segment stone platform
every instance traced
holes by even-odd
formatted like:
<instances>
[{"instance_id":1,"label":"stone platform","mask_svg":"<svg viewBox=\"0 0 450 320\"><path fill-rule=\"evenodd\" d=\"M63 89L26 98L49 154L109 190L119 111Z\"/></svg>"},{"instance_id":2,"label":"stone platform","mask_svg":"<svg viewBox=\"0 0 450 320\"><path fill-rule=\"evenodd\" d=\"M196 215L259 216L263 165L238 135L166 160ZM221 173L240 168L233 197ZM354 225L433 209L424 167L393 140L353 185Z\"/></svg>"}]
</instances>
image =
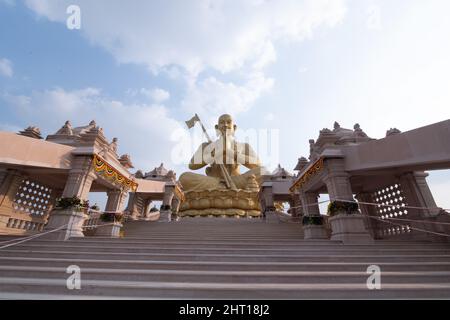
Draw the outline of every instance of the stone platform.
<instances>
[{"instance_id":1,"label":"stone platform","mask_svg":"<svg viewBox=\"0 0 450 320\"><path fill-rule=\"evenodd\" d=\"M181 217L189 217L200 216L205 217L209 216L224 217L259 217L261 214L258 198L258 192L251 190L231 190L225 189L223 190L219 190L193 191L185 193L185 200L181 205L178 215Z\"/></svg>"}]
</instances>

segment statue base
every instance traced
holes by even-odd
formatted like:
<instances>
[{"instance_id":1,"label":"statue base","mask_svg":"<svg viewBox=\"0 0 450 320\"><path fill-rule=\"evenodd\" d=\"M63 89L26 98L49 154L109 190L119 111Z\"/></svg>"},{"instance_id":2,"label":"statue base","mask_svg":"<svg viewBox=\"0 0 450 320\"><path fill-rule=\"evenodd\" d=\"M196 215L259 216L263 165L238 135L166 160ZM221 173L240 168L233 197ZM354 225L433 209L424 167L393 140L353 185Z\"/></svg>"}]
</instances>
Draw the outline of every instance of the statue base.
<instances>
[{"instance_id":1,"label":"statue base","mask_svg":"<svg viewBox=\"0 0 450 320\"><path fill-rule=\"evenodd\" d=\"M260 217L261 212L258 200L258 192L253 190L234 190L224 189L222 190L191 191L185 193L185 198L182 204L181 204L178 216L183 217L253 217Z\"/></svg>"}]
</instances>

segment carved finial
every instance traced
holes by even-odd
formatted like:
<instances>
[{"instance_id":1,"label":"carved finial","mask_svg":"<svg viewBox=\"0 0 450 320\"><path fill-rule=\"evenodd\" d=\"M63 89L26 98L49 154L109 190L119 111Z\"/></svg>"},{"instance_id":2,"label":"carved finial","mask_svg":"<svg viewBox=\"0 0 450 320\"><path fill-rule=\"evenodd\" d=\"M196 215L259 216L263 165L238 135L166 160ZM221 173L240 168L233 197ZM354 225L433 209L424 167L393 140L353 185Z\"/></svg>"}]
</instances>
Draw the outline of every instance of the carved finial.
<instances>
[{"instance_id":1,"label":"carved finial","mask_svg":"<svg viewBox=\"0 0 450 320\"><path fill-rule=\"evenodd\" d=\"M144 175L141 170L138 170L134 175L136 178L140 179L144 178Z\"/></svg>"},{"instance_id":2,"label":"carved finial","mask_svg":"<svg viewBox=\"0 0 450 320\"><path fill-rule=\"evenodd\" d=\"M113 138L113 139L109 146L110 147L110 151L111 150L116 153L117 153L117 146L118 138Z\"/></svg>"},{"instance_id":3,"label":"carved finial","mask_svg":"<svg viewBox=\"0 0 450 320\"><path fill-rule=\"evenodd\" d=\"M361 130L360 126L357 122L354 126L354 130L356 131L357 130Z\"/></svg>"},{"instance_id":4,"label":"carved finial","mask_svg":"<svg viewBox=\"0 0 450 320\"><path fill-rule=\"evenodd\" d=\"M298 171L302 170L305 166L307 166L309 162L305 157L302 157L298 159L298 162L295 168L294 167L294 171Z\"/></svg>"},{"instance_id":5,"label":"carved finial","mask_svg":"<svg viewBox=\"0 0 450 320\"><path fill-rule=\"evenodd\" d=\"M67 120L63 126L56 132L57 136L58 134L63 135L73 135L73 132L71 124L69 120Z\"/></svg>"},{"instance_id":6,"label":"carved finial","mask_svg":"<svg viewBox=\"0 0 450 320\"><path fill-rule=\"evenodd\" d=\"M127 169L134 168L132 163L131 160L130 156L128 154L124 154L119 158L119 162Z\"/></svg>"},{"instance_id":7,"label":"carved finial","mask_svg":"<svg viewBox=\"0 0 450 320\"><path fill-rule=\"evenodd\" d=\"M386 136L386 137L389 136L401 133L402 132L398 129L396 128L392 128L388 130L387 129Z\"/></svg>"},{"instance_id":8,"label":"carved finial","mask_svg":"<svg viewBox=\"0 0 450 320\"><path fill-rule=\"evenodd\" d=\"M41 133L39 128L34 126L29 126L24 130L19 132L19 135L27 136L28 137L38 139L42 139Z\"/></svg>"},{"instance_id":9,"label":"carved finial","mask_svg":"<svg viewBox=\"0 0 450 320\"><path fill-rule=\"evenodd\" d=\"M335 123L334 121L334 129L336 130L340 128L340 124L336 121Z\"/></svg>"}]
</instances>

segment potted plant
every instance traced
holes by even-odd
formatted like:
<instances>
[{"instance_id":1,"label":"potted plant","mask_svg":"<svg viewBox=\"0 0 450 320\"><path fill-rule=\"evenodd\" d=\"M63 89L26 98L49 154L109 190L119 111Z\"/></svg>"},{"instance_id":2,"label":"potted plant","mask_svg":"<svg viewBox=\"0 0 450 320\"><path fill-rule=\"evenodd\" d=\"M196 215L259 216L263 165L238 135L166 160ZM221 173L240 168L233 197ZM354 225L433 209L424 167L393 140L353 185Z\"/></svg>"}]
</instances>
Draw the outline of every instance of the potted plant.
<instances>
[{"instance_id":1,"label":"potted plant","mask_svg":"<svg viewBox=\"0 0 450 320\"><path fill-rule=\"evenodd\" d=\"M328 237L324 224L324 217L319 215L313 215L309 216L304 216L302 220L302 222L304 233L304 238L307 239L327 239Z\"/></svg>"},{"instance_id":2,"label":"potted plant","mask_svg":"<svg viewBox=\"0 0 450 320\"><path fill-rule=\"evenodd\" d=\"M359 205L354 201L331 201L328 207L328 214L330 217L328 220L331 226L332 231L331 240L337 240L345 242L371 242L372 239L368 231L365 227L363 215L359 212Z\"/></svg>"},{"instance_id":3,"label":"potted plant","mask_svg":"<svg viewBox=\"0 0 450 320\"><path fill-rule=\"evenodd\" d=\"M54 209L50 215L46 228L48 230L57 229L61 229L61 227L68 226L67 228L57 232L52 236L56 239L62 239L66 240L72 237L84 237L83 230L83 224L88 217L87 213L89 208L89 201L85 200L82 200L76 196L71 197L63 197L57 199Z\"/></svg>"},{"instance_id":4,"label":"potted plant","mask_svg":"<svg viewBox=\"0 0 450 320\"><path fill-rule=\"evenodd\" d=\"M123 226L124 214L116 212L105 212L100 215L100 220L105 223L98 226L96 231L96 235L99 236L111 237L116 238L120 236L120 231Z\"/></svg>"},{"instance_id":5,"label":"potted plant","mask_svg":"<svg viewBox=\"0 0 450 320\"><path fill-rule=\"evenodd\" d=\"M76 196L72 196L74 197L68 197L58 198L56 201L55 209L62 210L73 209L77 211L86 211L89 207L89 201L87 200L82 200Z\"/></svg>"}]
</instances>

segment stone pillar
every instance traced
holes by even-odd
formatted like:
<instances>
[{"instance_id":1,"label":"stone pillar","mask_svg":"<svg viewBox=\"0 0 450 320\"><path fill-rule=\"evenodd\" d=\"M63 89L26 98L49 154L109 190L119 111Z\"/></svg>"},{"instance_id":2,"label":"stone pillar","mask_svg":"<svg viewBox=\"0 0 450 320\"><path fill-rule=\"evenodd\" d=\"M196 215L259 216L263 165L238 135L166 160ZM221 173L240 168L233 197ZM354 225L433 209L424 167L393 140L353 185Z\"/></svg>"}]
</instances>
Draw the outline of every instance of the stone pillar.
<instances>
[{"instance_id":1,"label":"stone pillar","mask_svg":"<svg viewBox=\"0 0 450 320\"><path fill-rule=\"evenodd\" d=\"M171 220L177 220L178 216L179 209L181 204L181 200L179 198L175 196L172 201L172 216Z\"/></svg>"},{"instance_id":2,"label":"stone pillar","mask_svg":"<svg viewBox=\"0 0 450 320\"><path fill-rule=\"evenodd\" d=\"M0 231L7 231L8 222L10 218L14 211L13 205L15 196L25 176L15 170L2 170L0 173Z\"/></svg>"},{"instance_id":3,"label":"stone pillar","mask_svg":"<svg viewBox=\"0 0 450 320\"><path fill-rule=\"evenodd\" d=\"M347 200L352 201L354 200L348 173L345 170L345 164L344 159L326 159L325 161L328 172L327 176L323 179L326 184L328 193L329 193L330 201L341 200Z\"/></svg>"},{"instance_id":4,"label":"stone pillar","mask_svg":"<svg viewBox=\"0 0 450 320\"><path fill-rule=\"evenodd\" d=\"M372 238L364 223L364 217L358 212L350 214L343 212L329 218L329 222L331 226L332 230L331 240L337 240L345 243L366 242L372 242ZM333 159L325 159L325 166L328 173L323 180L326 184L330 199L331 202L336 201L354 201L351 185L348 173L345 170L345 159L339 158Z\"/></svg>"},{"instance_id":5,"label":"stone pillar","mask_svg":"<svg viewBox=\"0 0 450 320\"><path fill-rule=\"evenodd\" d=\"M291 208L293 207L295 209L292 209L292 217L298 218L299 217L303 216L303 211L302 204L300 200L300 197L298 193L294 193L292 196L292 200L290 201L291 207Z\"/></svg>"},{"instance_id":6,"label":"stone pillar","mask_svg":"<svg viewBox=\"0 0 450 320\"><path fill-rule=\"evenodd\" d=\"M90 189L93 182L96 178L96 176L92 168L92 159L88 157L84 156L76 156L73 162L73 167L70 171L63 193L63 197L71 197L76 196L83 200L87 200Z\"/></svg>"},{"instance_id":7,"label":"stone pillar","mask_svg":"<svg viewBox=\"0 0 450 320\"><path fill-rule=\"evenodd\" d=\"M133 192L130 192L127 206L126 210L132 220L137 220L139 215L137 203L137 199L138 197L137 193Z\"/></svg>"},{"instance_id":8,"label":"stone pillar","mask_svg":"<svg viewBox=\"0 0 450 320\"><path fill-rule=\"evenodd\" d=\"M107 196L108 196L106 205L105 210L107 212L121 212L124 201L126 197L126 193L122 190L110 190L107 192Z\"/></svg>"},{"instance_id":9,"label":"stone pillar","mask_svg":"<svg viewBox=\"0 0 450 320\"><path fill-rule=\"evenodd\" d=\"M423 172L411 172L401 175L399 181L408 206L426 208L437 208L435 209L415 209L407 208L408 214L407 216L402 216L402 218L414 220L426 220L431 219L437 215L439 211L426 181L427 173ZM417 240L434 240L435 236L424 232L412 230L411 237ZM439 226L427 223L411 222L411 226L414 227L426 230L435 231L439 230Z\"/></svg>"},{"instance_id":10,"label":"stone pillar","mask_svg":"<svg viewBox=\"0 0 450 320\"><path fill-rule=\"evenodd\" d=\"M379 220L373 219L379 217L376 210L376 207L372 205L359 204L361 212L365 218L365 224L371 235L375 239L382 239L379 235L379 230L383 228L383 223L378 221ZM355 195L358 202L374 203L373 202L372 194L368 193L362 193ZM368 217L375 217L371 218Z\"/></svg>"},{"instance_id":11,"label":"stone pillar","mask_svg":"<svg viewBox=\"0 0 450 320\"><path fill-rule=\"evenodd\" d=\"M175 195L175 185L171 183L167 183L165 187L165 194L164 192L163 202L160 211L160 220L158 221L165 222L170 222L171 220L172 210L172 201Z\"/></svg>"},{"instance_id":12,"label":"stone pillar","mask_svg":"<svg viewBox=\"0 0 450 320\"><path fill-rule=\"evenodd\" d=\"M262 190L262 194L265 211L266 212L276 211L275 210L275 208L273 194L272 186L264 186Z\"/></svg>"},{"instance_id":13,"label":"stone pillar","mask_svg":"<svg viewBox=\"0 0 450 320\"><path fill-rule=\"evenodd\" d=\"M327 239L328 237L327 232L325 226L321 217L320 210L318 202L318 193L313 193L300 191L299 197L303 207L304 216L303 219L303 224L304 238L309 240L310 239ZM311 217L311 219L307 218Z\"/></svg>"}]
</instances>

